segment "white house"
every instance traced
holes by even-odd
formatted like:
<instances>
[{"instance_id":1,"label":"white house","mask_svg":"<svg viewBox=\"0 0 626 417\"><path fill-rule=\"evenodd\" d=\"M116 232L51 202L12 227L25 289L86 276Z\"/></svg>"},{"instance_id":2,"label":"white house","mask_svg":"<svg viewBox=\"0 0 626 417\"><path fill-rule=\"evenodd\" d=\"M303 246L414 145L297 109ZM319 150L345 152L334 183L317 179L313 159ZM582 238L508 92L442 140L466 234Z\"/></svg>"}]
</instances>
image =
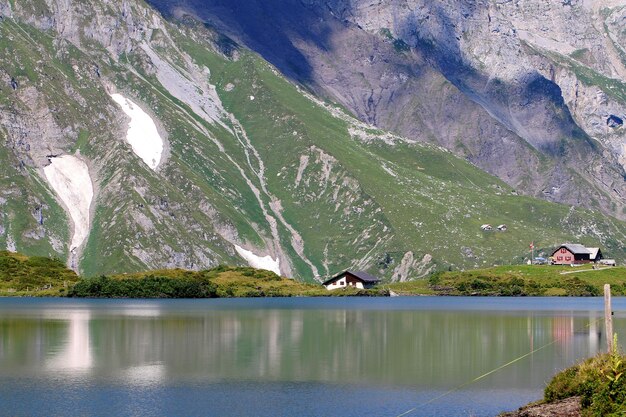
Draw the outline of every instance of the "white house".
<instances>
[{"instance_id":1,"label":"white house","mask_svg":"<svg viewBox=\"0 0 626 417\"><path fill-rule=\"evenodd\" d=\"M329 290L332 290L340 288L352 287L362 289L371 287L377 284L381 280L362 271L351 271L347 270L321 284Z\"/></svg>"}]
</instances>

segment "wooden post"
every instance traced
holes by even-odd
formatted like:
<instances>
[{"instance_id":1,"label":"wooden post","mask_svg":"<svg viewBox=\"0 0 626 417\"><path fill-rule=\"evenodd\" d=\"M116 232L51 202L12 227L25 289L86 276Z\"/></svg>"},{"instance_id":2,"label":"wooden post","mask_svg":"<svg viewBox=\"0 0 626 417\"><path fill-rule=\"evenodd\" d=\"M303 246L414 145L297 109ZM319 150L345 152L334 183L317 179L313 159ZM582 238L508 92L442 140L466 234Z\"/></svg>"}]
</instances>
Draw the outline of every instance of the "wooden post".
<instances>
[{"instance_id":1,"label":"wooden post","mask_svg":"<svg viewBox=\"0 0 626 417\"><path fill-rule=\"evenodd\" d=\"M605 318L606 340L607 340L608 352L612 353L614 348L613 343L613 333L612 318L611 297L611 293L610 284L604 284L604 296Z\"/></svg>"}]
</instances>

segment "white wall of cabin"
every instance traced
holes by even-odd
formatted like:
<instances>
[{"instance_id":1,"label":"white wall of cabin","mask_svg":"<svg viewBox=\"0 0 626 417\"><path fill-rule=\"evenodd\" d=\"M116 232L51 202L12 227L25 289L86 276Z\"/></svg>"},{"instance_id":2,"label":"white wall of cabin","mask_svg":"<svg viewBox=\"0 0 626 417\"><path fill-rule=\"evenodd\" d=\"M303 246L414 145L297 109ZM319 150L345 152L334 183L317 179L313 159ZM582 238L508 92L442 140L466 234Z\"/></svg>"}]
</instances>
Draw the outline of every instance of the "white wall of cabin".
<instances>
[{"instance_id":1,"label":"white wall of cabin","mask_svg":"<svg viewBox=\"0 0 626 417\"><path fill-rule=\"evenodd\" d=\"M344 288L348 286L346 277L342 278L334 281L326 285L325 286L327 290L332 290L342 288ZM360 289L364 289L364 287L362 282L356 282L355 285L351 286Z\"/></svg>"}]
</instances>

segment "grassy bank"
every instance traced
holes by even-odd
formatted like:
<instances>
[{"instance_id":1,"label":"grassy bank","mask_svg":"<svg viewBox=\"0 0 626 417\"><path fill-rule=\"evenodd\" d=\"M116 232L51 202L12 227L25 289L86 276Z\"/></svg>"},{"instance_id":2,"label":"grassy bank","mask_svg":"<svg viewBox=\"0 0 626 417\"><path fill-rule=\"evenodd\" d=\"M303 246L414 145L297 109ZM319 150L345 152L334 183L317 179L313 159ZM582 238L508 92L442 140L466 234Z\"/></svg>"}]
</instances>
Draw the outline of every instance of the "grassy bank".
<instances>
[{"instance_id":1,"label":"grassy bank","mask_svg":"<svg viewBox=\"0 0 626 417\"><path fill-rule=\"evenodd\" d=\"M492 296L598 296L602 294L602 286L606 283L611 284L613 295L626 295L626 267L605 267L601 269L592 269L592 265L575 267L565 266L513 265L465 271L438 272L423 280L390 284L386 287L397 293L404 295L469 295Z\"/></svg>"},{"instance_id":2,"label":"grassy bank","mask_svg":"<svg viewBox=\"0 0 626 417\"><path fill-rule=\"evenodd\" d=\"M606 267L596 270L589 266L575 267L514 265L475 270L438 272L425 279L401 283L381 284L377 289L363 290L348 288L342 290L328 291L318 284L309 284L281 277L271 272L247 267L230 267L222 266L204 271L160 270L86 278L79 277L58 260L41 257L31 257L0 250L0 296L57 296L137 298L196 298L219 297L259 297L387 295L387 289L402 295L549 296L600 296L605 283L611 284L613 295L626 295L626 267Z\"/></svg>"}]
</instances>

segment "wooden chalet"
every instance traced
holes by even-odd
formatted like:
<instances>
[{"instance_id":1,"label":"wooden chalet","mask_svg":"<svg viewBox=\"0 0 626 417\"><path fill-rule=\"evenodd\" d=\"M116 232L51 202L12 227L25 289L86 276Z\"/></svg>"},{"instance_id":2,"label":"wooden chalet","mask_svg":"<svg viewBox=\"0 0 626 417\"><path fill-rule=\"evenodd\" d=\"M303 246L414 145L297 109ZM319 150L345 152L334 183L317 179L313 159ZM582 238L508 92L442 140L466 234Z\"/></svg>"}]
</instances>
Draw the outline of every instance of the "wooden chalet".
<instances>
[{"instance_id":1,"label":"wooden chalet","mask_svg":"<svg viewBox=\"0 0 626 417\"><path fill-rule=\"evenodd\" d=\"M588 248L580 244L573 244L568 243L560 245L552 254L551 259L552 264L563 265L578 264L582 264L596 262L602 259L602 254L599 248Z\"/></svg>"},{"instance_id":2,"label":"wooden chalet","mask_svg":"<svg viewBox=\"0 0 626 417\"><path fill-rule=\"evenodd\" d=\"M381 280L363 271L353 271L347 270L322 283L328 290L332 290L340 288L353 287L361 289L371 288Z\"/></svg>"}]
</instances>

